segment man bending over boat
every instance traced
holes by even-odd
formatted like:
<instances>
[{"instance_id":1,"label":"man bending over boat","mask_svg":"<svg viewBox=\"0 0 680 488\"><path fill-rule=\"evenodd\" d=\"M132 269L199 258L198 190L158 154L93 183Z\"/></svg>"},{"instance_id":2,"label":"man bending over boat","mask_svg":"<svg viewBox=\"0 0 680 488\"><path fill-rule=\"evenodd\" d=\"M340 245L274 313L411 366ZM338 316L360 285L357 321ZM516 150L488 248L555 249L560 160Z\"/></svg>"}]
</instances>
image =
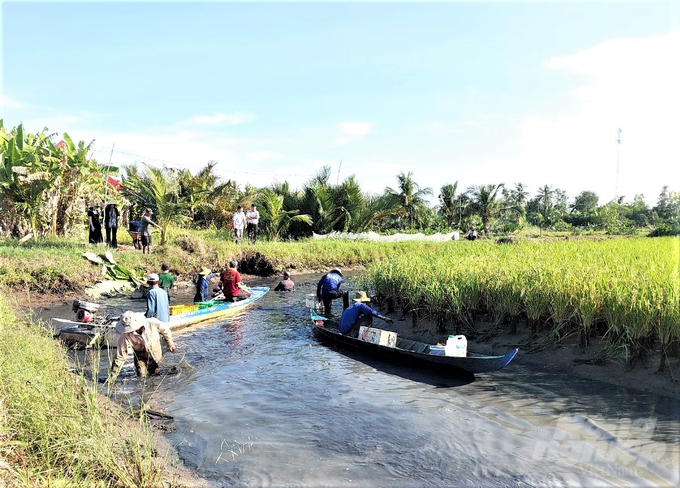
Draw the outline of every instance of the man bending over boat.
<instances>
[{"instance_id":1,"label":"man bending over boat","mask_svg":"<svg viewBox=\"0 0 680 488\"><path fill-rule=\"evenodd\" d=\"M339 298L343 298L343 310L347 309L349 305L349 297L348 292L343 292L339 290L343 282L343 275L340 269L336 267L323 276L318 283L316 292L318 300L323 302L324 306L324 314L329 317L333 300Z\"/></svg>"},{"instance_id":2,"label":"man bending over boat","mask_svg":"<svg viewBox=\"0 0 680 488\"><path fill-rule=\"evenodd\" d=\"M222 290L226 301L233 302L243 300L250 297L251 294L247 286L242 283L240 275L237 270L238 263L233 260L228 263L228 268L221 273L220 278L222 285Z\"/></svg>"},{"instance_id":3,"label":"man bending over boat","mask_svg":"<svg viewBox=\"0 0 680 488\"><path fill-rule=\"evenodd\" d=\"M159 368L163 358L160 336L164 338L170 352L174 352L176 348L168 325L155 318L146 318L143 313L137 313L127 310L121 317L115 328L121 335L118 342L117 351L111 370L109 381L115 382L120 370L131 352L133 354L136 373L140 377L159 374Z\"/></svg>"},{"instance_id":4,"label":"man bending over boat","mask_svg":"<svg viewBox=\"0 0 680 488\"><path fill-rule=\"evenodd\" d=\"M358 337L360 327L364 326L371 327L373 317L379 318L393 325L393 320L382 315L364 303L371 302L365 291L358 291L353 300L354 303L347 308L342 314L339 325L339 330L343 335L347 335L355 338Z\"/></svg>"}]
</instances>

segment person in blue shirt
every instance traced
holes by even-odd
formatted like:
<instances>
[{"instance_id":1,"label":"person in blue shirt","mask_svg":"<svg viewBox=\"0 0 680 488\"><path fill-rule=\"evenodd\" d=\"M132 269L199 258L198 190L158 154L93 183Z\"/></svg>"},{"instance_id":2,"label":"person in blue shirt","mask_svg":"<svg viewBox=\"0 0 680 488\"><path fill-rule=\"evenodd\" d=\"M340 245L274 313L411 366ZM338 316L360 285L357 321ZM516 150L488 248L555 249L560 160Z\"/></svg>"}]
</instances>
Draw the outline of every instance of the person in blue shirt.
<instances>
[{"instance_id":1,"label":"person in blue shirt","mask_svg":"<svg viewBox=\"0 0 680 488\"><path fill-rule=\"evenodd\" d=\"M344 335L346 335L357 338L361 326L371 327L373 317L379 318L393 325L393 320L382 315L364 303L371 302L365 291L359 291L353 300L353 304L343 311L339 325L339 331Z\"/></svg>"},{"instance_id":2,"label":"person in blue shirt","mask_svg":"<svg viewBox=\"0 0 680 488\"><path fill-rule=\"evenodd\" d=\"M194 302L204 302L208 301L209 297L209 281L214 277L218 275L218 273L211 273L211 270L204 266L200 272L199 271L199 276L195 282L196 286L196 292L194 298Z\"/></svg>"},{"instance_id":3,"label":"person in blue shirt","mask_svg":"<svg viewBox=\"0 0 680 488\"><path fill-rule=\"evenodd\" d=\"M167 293L163 289L159 287L159 276L155 273L151 273L147 279L147 284L151 287L147 292L147 310L144 317L150 318L154 317L162 322L169 323L169 301Z\"/></svg>"},{"instance_id":4,"label":"person in blue shirt","mask_svg":"<svg viewBox=\"0 0 680 488\"><path fill-rule=\"evenodd\" d=\"M324 303L324 312L326 316L330 315L332 300L339 298L343 298L343 311L349 306L349 296L347 292L343 292L340 290L343 280L343 275L340 269L336 267L323 276L318 282L316 292L318 300Z\"/></svg>"}]
</instances>

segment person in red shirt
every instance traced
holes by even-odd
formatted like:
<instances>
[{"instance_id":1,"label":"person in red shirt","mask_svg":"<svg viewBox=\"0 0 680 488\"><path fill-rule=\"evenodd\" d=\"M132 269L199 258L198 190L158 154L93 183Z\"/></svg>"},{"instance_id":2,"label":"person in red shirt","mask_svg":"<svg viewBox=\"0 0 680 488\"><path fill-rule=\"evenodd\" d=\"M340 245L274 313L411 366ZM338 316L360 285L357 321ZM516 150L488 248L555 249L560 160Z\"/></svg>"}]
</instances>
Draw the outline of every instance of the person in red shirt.
<instances>
[{"instance_id":1,"label":"person in red shirt","mask_svg":"<svg viewBox=\"0 0 680 488\"><path fill-rule=\"evenodd\" d=\"M226 301L230 301L232 302L242 300L250 297L250 293L249 288L242 283L240 275L237 270L238 264L237 262L233 260L229 262L228 268L221 273L220 278L222 285L222 290Z\"/></svg>"}]
</instances>

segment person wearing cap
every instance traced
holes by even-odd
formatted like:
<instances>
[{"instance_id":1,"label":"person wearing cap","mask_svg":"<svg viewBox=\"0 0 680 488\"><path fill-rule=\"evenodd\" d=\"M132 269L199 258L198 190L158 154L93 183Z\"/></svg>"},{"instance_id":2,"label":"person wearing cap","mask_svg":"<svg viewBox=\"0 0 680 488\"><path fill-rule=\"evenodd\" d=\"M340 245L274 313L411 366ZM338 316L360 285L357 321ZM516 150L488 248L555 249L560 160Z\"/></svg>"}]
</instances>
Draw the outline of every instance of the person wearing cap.
<instances>
[{"instance_id":1,"label":"person wearing cap","mask_svg":"<svg viewBox=\"0 0 680 488\"><path fill-rule=\"evenodd\" d=\"M115 328L121 335L118 341L117 352L111 368L109 382L115 382L120 371L130 354L133 354L136 373L140 377L157 374L163 358L160 336L164 338L170 352L174 352L176 348L168 325L155 318L146 318L143 313L138 313L127 310L121 317Z\"/></svg>"},{"instance_id":2,"label":"person wearing cap","mask_svg":"<svg viewBox=\"0 0 680 488\"><path fill-rule=\"evenodd\" d=\"M283 279L276 287L273 291L294 291L294 287L295 287L294 283L290 278L290 273L287 271L283 271Z\"/></svg>"},{"instance_id":3,"label":"person wearing cap","mask_svg":"<svg viewBox=\"0 0 680 488\"><path fill-rule=\"evenodd\" d=\"M147 279L147 283L150 288L147 292L146 296L147 302L147 310L145 315L148 319L154 317L161 321L166 323L169 322L170 317L169 312L169 299L167 293L163 289L159 287L159 276L155 273L150 273Z\"/></svg>"},{"instance_id":4,"label":"person wearing cap","mask_svg":"<svg viewBox=\"0 0 680 488\"><path fill-rule=\"evenodd\" d=\"M114 201L108 201L105 208L104 222L106 235L106 244L113 248L117 248L117 233L119 212Z\"/></svg>"},{"instance_id":5,"label":"person wearing cap","mask_svg":"<svg viewBox=\"0 0 680 488\"><path fill-rule=\"evenodd\" d=\"M101 218L100 209L98 205L91 204L88 209L88 221L89 227L88 240L90 244L98 244L103 241L102 237L101 226Z\"/></svg>"},{"instance_id":6,"label":"person wearing cap","mask_svg":"<svg viewBox=\"0 0 680 488\"><path fill-rule=\"evenodd\" d=\"M258 226L260 215L256 208L256 204L254 202L246 213L247 227L247 234L250 245L256 242L258 230Z\"/></svg>"},{"instance_id":7,"label":"person wearing cap","mask_svg":"<svg viewBox=\"0 0 680 488\"><path fill-rule=\"evenodd\" d=\"M162 272L159 275L159 287L164 290L165 290L168 295L168 299L170 299L170 290L174 284L175 278L169 271L171 267L167 263L163 263L161 269Z\"/></svg>"},{"instance_id":8,"label":"person wearing cap","mask_svg":"<svg viewBox=\"0 0 680 488\"><path fill-rule=\"evenodd\" d=\"M196 292L194 298L194 303L200 302L204 302L208 301L209 297L209 281L217 275L217 273L212 273L211 270L204 266L199 273L199 275L195 283L196 287Z\"/></svg>"},{"instance_id":9,"label":"person wearing cap","mask_svg":"<svg viewBox=\"0 0 680 488\"><path fill-rule=\"evenodd\" d=\"M233 260L228 263L228 268L221 273L220 278L222 285L222 290L226 301L233 302L249 298L251 294L248 287L242 283L240 274L237 270L239 264Z\"/></svg>"},{"instance_id":10,"label":"person wearing cap","mask_svg":"<svg viewBox=\"0 0 680 488\"><path fill-rule=\"evenodd\" d=\"M235 239L237 245L241 244L241 243L246 222L246 217L243 211L242 205L238 205L237 210L232 216Z\"/></svg>"},{"instance_id":11,"label":"person wearing cap","mask_svg":"<svg viewBox=\"0 0 680 488\"><path fill-rule=\"evenodd\" d=\"M146 208L144 214L141 219L141 237L142 249L143 253L151 253L151 248L152 242L151 233L148 226L153 226L160 229L160 226L155 223L150 219L153 213L151 208Z\"/></svg>"},{"instance_id":12,"label":"person wearing cap","mask_svg":"<svg viewBox=\"0 0 680 488\"><path fill-rule=\"evenodd\" d=\"M370 300L365 291L358 291L355 295L353 302L342 314L339 325L339 331L344 335L346 335L357 338L361 326L371 327L372 323L373 317L379 318L393 325L393 320L380 314L367 305Z\"/></svg>"},{"instance_id":13,"label":"person wearing cap","mask_svg":"<svg viewBox=\"0 0 680 488\"><path fill-rule=\"evenodd\" d=\"M349 306L349 296L347 292L343 292L340 290L343 280L343 275L341 270L336 267L331 270L320 279L318 283L316 292L318 300L323 302L326 316L330 315L332 303L332 300L339 298L343 298L343 311Z\"/></svg>"}]
</instances>

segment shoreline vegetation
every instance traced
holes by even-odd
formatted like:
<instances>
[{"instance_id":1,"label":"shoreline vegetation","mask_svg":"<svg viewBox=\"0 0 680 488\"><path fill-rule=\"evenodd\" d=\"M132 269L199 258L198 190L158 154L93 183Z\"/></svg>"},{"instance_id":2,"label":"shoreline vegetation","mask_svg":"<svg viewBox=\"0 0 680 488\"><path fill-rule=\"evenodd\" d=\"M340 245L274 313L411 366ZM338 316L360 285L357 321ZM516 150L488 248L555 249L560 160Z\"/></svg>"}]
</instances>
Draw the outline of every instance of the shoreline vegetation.
<instances>
[{"instance_id":1,"label":"shoreline vegetation","mask_svg":"<svg viewBox=\"0 0 680 488\"><path fill-rule=\"evenodd\" d=\"M387 243L330 240L262 243L235 246L230 232L168 228L168 243L154 247L152 255L136 252L128 236L122 236L114 259L127 269L156 270L166 261L177 278L190 279L203 265L218 270L230 259L238 260L243 273L269 277L285 269L325 271L335 266L362 270L357 277L358 284L376 296L381 309L401 318L401 331L438 337L464 332L472 341L493 348L514 339L531 364L531 352L571 348L570 362L576 357L585 366L608 364L625 385L627 373L635 384L634 372L653 358L656 380L674 384L678 376L680 325L680 239L676 237L575 239L568 237L539 240L523 238L503 246L490 239L436 243L414 241ZM73 373L64 350L44 327L30 318L20 318L26 310L49 301L82 296L85 287L101 279L101 269L82 258L83 251L101 252L106 249L63 238L22 242L0 238L0 289L5 298L0 300L0 440L0 481L22 485L71 483L104 486L159 486L167 459L153 456L154 434L146 420L131 420L131 412L114 411L82 373Z\"/></svg>"}]
</instances>

